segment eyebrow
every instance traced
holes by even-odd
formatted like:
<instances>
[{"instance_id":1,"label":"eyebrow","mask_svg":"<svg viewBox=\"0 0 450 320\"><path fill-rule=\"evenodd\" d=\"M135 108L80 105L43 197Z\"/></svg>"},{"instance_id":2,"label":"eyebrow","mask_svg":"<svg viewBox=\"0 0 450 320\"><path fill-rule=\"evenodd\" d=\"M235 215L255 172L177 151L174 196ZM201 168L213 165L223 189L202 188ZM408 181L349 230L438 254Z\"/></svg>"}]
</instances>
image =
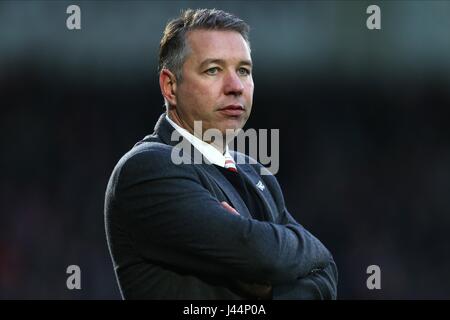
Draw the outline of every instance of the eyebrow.
<instances>
[{"instance_id":1,"label":"eyebrow","mask_svg":"<svg viewBox=\"0 0 450 320\"><path fill-rule=\"evenodd\" d=\"M212 59L207 59L202 62L201 63L199 68L202 69L207 65L212 63L221 64L221 65L225 64L225 61L222 59L218 59L210 58ZM253 65L252 61L250 60L241 60L239 63L239 65L246 65L252 67Z\"/></svg>"}]
</instances>

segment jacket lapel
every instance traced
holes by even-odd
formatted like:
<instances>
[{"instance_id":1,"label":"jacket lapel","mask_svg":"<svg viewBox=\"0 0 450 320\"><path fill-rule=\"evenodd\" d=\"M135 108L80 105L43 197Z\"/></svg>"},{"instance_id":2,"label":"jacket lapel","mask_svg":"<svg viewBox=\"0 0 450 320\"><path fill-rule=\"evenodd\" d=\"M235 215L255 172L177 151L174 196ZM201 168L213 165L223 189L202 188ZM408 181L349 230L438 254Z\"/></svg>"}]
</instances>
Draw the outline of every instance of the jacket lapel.
<instances>
[{"instance_id":1,"label":"jacket lapel","mask_svg":"<svg viewBox=\"0 0 450 320\"><path fill-rule=\"evenodd\" d=\"M275 221L275 214L277 209L273 199L269 191L262 181L259 175L254 172L250 165L241 165L237 164L238 171L244 178L248 184L258 195L267 212L269 221ZM210 164L200 164L199 166L207 173L227 197L230 201L232 206L244 217L251 218L251 216L246 205L238 193L232 185L214 165ZM151 136L146 137L143 141L145 141L150 138L157 136L165 143L172 146L178 145L179 141L172 141L171 137L174 130L175 130L166 119L166 113L163 113L155 125L154 132ZM262 190L257 187L257 184L259 187L264 186Z\"/></svg>"},{"instance_id":2,"label":"jacket lapel","mask_svg":"<svg viewBox=\"0 0 450 320\"><path fill-rule=\"evenodd\" d=\"M230 201L233 208L237 210L241 216L243 216L247 218L251 218L251 216L246 205L238 193L232 185L214 165L202 164L201 166L216 183L217 185L227 197Z\"/></svg>"},{"instance_id":3,"label":"jacket lapel","mask_svg":"<svg viewBox=\"0 0 450 320\"><path fill-rule=\"evenodd\" d=\"M229 200L234 209L236 209L240 214L240 215L248 218L252 218L244 202L231 184L215 166L211 164L207 164L203 163L204 164L193 164L198 166L204 170L207 174L215 183L226 196ZM166 120L166 112L160 116L160 117L155 126L154 132L153 136L157 135L163 142L167 144L172 146L176 146L180 141L172 141L171 137L174 130L173 126ZM191 160L194 161L194 154L192 151L191 156Z\"/></svg>"},{"instance_id":4,"label":"jacket lapel","mask_svg":"<svg viewBox=\"0 0 450 320\"><path fill-rule=\"evenodd\" d=\"M275 217L277 216L276 211L277 213L277 208L272 196L261 178L252 168L250 164L242 164L244 165L237 164L237 168L252 190L254 190L259 197L261 201L266 210L267 216L268 221L276 221Z\"/></svg>"}]
</instances>

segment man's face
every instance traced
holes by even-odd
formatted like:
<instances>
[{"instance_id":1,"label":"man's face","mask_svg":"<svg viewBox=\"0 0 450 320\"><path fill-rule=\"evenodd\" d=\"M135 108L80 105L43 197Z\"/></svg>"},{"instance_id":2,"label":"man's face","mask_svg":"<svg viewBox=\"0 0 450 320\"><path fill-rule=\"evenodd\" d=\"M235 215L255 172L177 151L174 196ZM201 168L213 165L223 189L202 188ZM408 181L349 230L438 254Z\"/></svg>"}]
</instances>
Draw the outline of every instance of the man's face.
<instances>
[{"instance_id":1,"label":"man's face","mask_svg":"<svg viewBox=\"0 0 450 320\"><path fill-rule=\"evenodd\" d=\"M177 112L187 126L192 130L195 122L201 120L203 130L214 128L218 129L225 135L227 129L239 129L244 126L251 112L254 85L252 75L250 50L245 40L238 32L230 31L202 30L195 30L188 33L186 39L188 47L190 51L183 66L182 81L178 84L176 94L176 104Z\"/></svg>"}]
</instances>

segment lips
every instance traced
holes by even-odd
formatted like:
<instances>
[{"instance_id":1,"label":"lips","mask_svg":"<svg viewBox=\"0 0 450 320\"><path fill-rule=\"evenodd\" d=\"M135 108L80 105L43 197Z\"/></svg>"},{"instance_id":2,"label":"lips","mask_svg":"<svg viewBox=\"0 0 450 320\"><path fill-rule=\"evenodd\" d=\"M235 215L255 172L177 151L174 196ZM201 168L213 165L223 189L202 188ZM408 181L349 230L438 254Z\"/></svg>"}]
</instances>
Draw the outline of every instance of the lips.
<instances>
[{"instance_id":1,"label":"lips","mask_svg":"<svg viewBox=\"0 0 450 320\"><path fill-rule=\"evenodd\" d=\"M219 112L228 116L239 116L244 113L245 110L243 106L241 105L229 105L220 109L219 108Z\"/></svg>"}]
</instances>

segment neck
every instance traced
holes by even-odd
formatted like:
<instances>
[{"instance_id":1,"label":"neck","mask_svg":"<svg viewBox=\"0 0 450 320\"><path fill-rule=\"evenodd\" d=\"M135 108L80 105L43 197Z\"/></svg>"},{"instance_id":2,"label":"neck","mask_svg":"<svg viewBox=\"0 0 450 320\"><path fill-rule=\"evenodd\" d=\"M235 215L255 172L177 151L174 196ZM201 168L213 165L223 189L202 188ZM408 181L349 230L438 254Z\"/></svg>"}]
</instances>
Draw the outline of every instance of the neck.
<instances>
[{"instance_id":1,"label":"neck","mask_svg":"<svg viewBox=\"0 0 450 320\"><path fill-rule=\"evenodd\" d=\"M214 141L207 141L203 139L204 135L204 132L198 133L197 134L194 132L194 128L187 123L189 122L184 121L175 108L174 108L167 111L168 117L175 123L180 127L186 130L191 134L203 141L211 145L224 155L224 151L225 153L227 143L226 138L227 137L223 137L223 139L222 144L218 143Z\"/></svg>"}]
</instances>

